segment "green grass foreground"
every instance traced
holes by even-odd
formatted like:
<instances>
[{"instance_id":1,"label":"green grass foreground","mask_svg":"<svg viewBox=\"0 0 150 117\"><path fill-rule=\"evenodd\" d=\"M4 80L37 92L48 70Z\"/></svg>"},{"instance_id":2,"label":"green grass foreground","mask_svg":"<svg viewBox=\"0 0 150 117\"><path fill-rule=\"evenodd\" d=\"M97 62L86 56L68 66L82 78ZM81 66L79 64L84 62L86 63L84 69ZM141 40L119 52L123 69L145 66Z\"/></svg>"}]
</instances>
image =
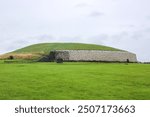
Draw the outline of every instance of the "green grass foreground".
<instances>
[{"instance_id":1,"label":"green grass foreground","mask_svg":"<svg viewBox=\"0 0 150 117\"><path fill-rule=\"evenodd\" d=\"M67 100L75 100L79 99L84 100L86 99L99 100L99 99L106 100L106 99L111 100L117 99L121 100L132 99L136 99L141 100L150 99L150 65L146 64L122 64L116 63L112 64L104 63L65 63L61 64L51 63L35 63L23 64L13 63L7 64L0 61L0 100L7 99L13 99L18 100L23 99L31 100L29 99L52 100L58 99Z\"/></svg>"}]
</instances>

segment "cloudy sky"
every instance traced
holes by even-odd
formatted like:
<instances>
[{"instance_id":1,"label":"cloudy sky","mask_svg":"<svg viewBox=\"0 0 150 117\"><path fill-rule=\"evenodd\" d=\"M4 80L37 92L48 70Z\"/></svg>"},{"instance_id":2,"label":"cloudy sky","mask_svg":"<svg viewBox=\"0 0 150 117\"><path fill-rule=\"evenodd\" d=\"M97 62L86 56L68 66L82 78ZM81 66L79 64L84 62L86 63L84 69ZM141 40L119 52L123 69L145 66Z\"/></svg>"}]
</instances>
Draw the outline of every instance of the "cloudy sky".
<instances>
[{"instance_id":1,"label":"cloudy sky","mask_svg":"<svg viewBox=\"0 0 150 117\"><path fill-rule=\"evenodd\" d=\"M139 61L150 61L150 11L150 0L0 0L0 54L14 50L18 48L22 47L36 43L51 42L76 42L89 43L100 44L114 47L122 49L136 53Z\"/></svg>"}]
</instances>

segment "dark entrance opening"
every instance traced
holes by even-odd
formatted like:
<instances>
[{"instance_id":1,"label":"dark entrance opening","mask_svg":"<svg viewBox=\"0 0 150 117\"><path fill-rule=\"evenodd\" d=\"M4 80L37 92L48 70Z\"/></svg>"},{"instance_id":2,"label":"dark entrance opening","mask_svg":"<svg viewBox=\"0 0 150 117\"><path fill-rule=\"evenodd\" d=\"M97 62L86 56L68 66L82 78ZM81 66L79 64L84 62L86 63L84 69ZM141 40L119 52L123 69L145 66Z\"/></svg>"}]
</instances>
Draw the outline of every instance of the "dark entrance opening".
<instances>
[{"instance_id":1,"label":"dark entrance opening","mask_svg":"<svg viewBox=\"0 0 150 117\"><path fill-rule=\"evenodd\" d=\"M130 62L128 58L127 61L128 64Z\"/></svg>"},{"instance_id":2,"label":"dark entrance opening","mask_svg":"<svg viewBox=\"0 0 150 117\"><path fill-rule=\"evenodd\" d=\"M61 58L57 58L56 61L56 63L63 63L63 59Z\"/></svg>"},{"instance_id":3,"label":"dark entrance opening","mask_svg":"<svg viewBox=\"0 0 150 117\"><path fill-rule=\"evenodd\" d=\"M8 57L8 59L13 60L14 58L12 55Z\"/></svg>"},{"instance_id":4,"label":"dark entrance opening","mask_svg":"<svg viewBox=\"0 0 150 117\"><path fill-rule=\"evenodd\" d=\"M49 56L50 62L54 62L56 58L56 52L55 51L51 51Z\"/></svg>"}]
</instances>

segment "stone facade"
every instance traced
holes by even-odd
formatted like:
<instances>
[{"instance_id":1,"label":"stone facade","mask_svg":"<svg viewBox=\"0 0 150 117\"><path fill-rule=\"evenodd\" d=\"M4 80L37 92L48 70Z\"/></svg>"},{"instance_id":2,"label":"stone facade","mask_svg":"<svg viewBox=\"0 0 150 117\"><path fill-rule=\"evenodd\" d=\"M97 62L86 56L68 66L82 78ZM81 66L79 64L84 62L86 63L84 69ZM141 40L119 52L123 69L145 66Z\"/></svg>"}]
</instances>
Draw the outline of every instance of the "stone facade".
<instances>
[{"instance_id":1,"label":"stone facade","mask_svg":"<svg viewBox=\"0 0 150 117\"><path fill-rule=\"evenodd\" d=\"M123 51L107 51L91 50L56 50L58 51L51 51L56 54L52 55L54 56L49 58L51 59L51 58L55 59L55 60L59 58L61 58L65 61L96 61L113 62L128 62L126 61L133 62L137 62L137 59L135 54L129 52Z\"/></svg>"}]
</instances>

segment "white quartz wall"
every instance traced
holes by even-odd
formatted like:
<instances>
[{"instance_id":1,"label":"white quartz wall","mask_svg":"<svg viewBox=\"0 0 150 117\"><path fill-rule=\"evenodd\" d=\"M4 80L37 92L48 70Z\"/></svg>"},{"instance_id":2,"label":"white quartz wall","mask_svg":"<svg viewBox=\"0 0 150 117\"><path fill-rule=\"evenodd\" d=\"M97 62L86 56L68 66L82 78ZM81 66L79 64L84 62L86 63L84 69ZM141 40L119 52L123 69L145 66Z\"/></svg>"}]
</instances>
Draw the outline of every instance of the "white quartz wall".
<instances>
[{"instance_id":1,"label":"white quartz wall","mask_svg":"<svg viewBox=\"0 0 150 117\"><path fill-rule=\"evenodd\" d=\"M119 51L107 51L91 50L63 50L69 52L69 60L74 61L118 61L122 62L127 61L128 58L130 62L137 62L137 59L135 54L129 52Z\"/></svg>"}]
</instances>

